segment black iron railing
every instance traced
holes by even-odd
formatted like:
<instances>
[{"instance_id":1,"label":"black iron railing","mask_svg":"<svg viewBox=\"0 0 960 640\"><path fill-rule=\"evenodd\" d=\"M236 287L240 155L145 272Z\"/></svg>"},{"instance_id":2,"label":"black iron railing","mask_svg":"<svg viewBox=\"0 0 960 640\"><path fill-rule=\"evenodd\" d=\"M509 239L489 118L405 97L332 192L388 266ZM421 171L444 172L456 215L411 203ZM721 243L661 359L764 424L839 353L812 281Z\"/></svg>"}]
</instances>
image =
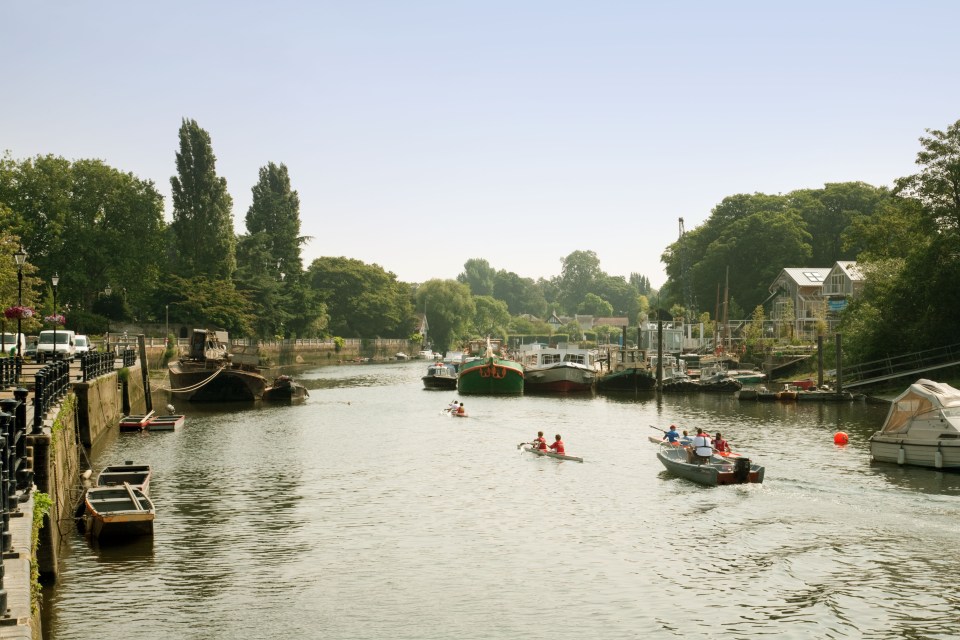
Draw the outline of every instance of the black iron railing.
<instances>
[{"instance_id":1,"label":"black iron railing","mask_svg":"<svg viewBox=\"0 0 960 640\"><path fill-rule=\"evenodd\" d=\"M42 423L47 412L69 391L69 362L59 360L51 363L38 370L35 377L33 433L38 433L42 431Z\"/></svg>"},{"instance_id":2,"label":"black iron railing","mask_svg":"<svg viewBox=\"0 0 960 640\"><path fill-rule=\"evenodd\" d=\"M13 551L12 534L10 527L11 516L19 512L19 502L30 494L27 490L33 484L33 472L29 470L26 454L26 402L28 391L18 387L14 392L14 398L0 400L0 509L2 509L2 521L0 525L0 591L0 612L4 618L8 618L7 595L3 582L4 573L3 564L3 556Z\"/></svg>"},{"instance_id":3,"label":"black iron railing","mask_svg":"<svg viewBox=\"0 0 960 640\"><path fill-rule=\"evenodd\" d=\"M115 367L115 354L112 352L87 352L80 355L80 364L82 376L82 380L86 382L104 374L112 372Z\"/></svg>"}]
</instances>

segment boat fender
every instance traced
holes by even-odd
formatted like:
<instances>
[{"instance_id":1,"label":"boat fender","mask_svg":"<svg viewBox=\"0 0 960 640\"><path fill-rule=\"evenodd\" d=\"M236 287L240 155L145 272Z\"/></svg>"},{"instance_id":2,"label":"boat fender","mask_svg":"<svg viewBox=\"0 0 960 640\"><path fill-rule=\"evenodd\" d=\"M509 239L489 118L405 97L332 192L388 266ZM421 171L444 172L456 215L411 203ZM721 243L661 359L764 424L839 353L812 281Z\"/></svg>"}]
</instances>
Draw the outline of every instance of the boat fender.
<instances>
[{"instance_id":1,"label":"boat fender","mask_svg":"<svg viewBox=\"0 0 960 640\"><path fill-rule=\"evenodd\" d=\"M734 477L737 483L745 483L749 482L749 477L751 466L751 462L749 458L739 458L734 461Z\"/></svg>"},{"instance_id":2,"label":"boat fender","mask_svg":"<svg viewBox=\"0 0 960 640\"><path fill-rule=\"evenodd\" d=\"M905 451L902 445L901 445L898 451L897 463L902 466L905 462Z\"/></svg>"},{"instance_id":3,"label":"boat fender","mask_svg":"<svg viewBox=\"0 0 960 640\"><path fill-rule=\"evenodd\" d=\"M940 443L939 443L934 457L934 464L935 468L939 469L943 468L943 456Z\"/></svg>"}]
</instances>

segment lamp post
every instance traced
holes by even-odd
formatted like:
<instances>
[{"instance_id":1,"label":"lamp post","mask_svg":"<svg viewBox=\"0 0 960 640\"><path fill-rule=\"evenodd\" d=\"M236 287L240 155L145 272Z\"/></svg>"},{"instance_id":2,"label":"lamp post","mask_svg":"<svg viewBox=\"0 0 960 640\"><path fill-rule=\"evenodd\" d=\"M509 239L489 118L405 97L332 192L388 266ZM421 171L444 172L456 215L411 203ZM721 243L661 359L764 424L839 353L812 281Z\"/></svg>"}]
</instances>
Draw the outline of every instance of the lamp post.
<instances>
[{"instance_id":1,"label":"lamp post","mask_svg":"<svg viewBox=\"0 0 960 640\"><path fill-rule=\"evenodd\" d=\"M55 360L58 359L59 353L57 349L57 306L56 302L57 288L59 280L58 272L55 273L51 280L52 284L53 300L53 317L54 321L53 346L53 355Z\"/></svg>"},{"instance_id":2,"label":"lamp post","mask_svg":"<svg viewBox=\"0 0 960 640\"><path fill-rule=\"evenodd\" d=\"M110 326L110 319L109 315L110 309L109 304L110 306L110 300L107 301L108 307L106 317L107 317L108 323L107 330L108 338L109 340ZM112 289L108 283L105 287L104 292L105 297L109 298L112 293Z\"/></svg>"},{"instance_id":3,"label":"lamp post","mask_svg":"<svg viewBox=\"0 0 960 640\"><path fill-rule=\"evenodd\" d=\"M17 266L18 282L18 306L22 306L22 283L23 275L22 271L27 255L21 244L18 251L14 255L14 259ZM22 365L22 351L21 342L22 340L21 319L18 313L17 324L17 334L16 338L17 344L17 356L18 364Z\"/></svg>"}]
</instances>

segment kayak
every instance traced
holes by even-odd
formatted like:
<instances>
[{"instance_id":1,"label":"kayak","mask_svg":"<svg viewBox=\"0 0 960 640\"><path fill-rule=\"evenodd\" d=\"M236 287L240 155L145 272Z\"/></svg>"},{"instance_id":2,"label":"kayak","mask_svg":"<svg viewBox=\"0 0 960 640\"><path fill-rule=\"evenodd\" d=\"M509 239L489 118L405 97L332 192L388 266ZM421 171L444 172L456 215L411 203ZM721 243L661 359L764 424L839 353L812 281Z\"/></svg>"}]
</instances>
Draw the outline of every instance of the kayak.
<instances>
[{"instance_id":1,"label":"kayak","mask_svg":"<svg viewBox=\"0 0 960 640\"><path fill-rule=\"evenodd\" d=\"M538 448L534 448L532 445L526 444L522 445L524 450L533 453L538 456L556 458L554 459L574 461L582 463L584 458L561 454L548 450L541 450Z\"/></svg>"}]
</instances>

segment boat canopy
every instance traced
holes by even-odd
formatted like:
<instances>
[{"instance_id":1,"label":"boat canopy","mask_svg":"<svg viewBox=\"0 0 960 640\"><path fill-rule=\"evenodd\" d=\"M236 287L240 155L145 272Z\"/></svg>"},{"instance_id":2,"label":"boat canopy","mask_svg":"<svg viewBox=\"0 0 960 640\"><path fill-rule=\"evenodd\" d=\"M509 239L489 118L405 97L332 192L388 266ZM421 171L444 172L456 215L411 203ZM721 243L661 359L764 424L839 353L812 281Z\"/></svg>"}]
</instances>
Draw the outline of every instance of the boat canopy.
<instances>
[{"instance_id":1,"label":"boat canopy","mask_svg":"<svg viewBox=\"0 0 960 640\"><path fill-rule=\"evenodd\" d=\"M956 389L945 383L940 383L925 379L919 379L916 383L912 384L908 389L894 400L882 430L885 434L909 431L912 421L917 418L940 419L939 412L946 409L954 409L946 414L960 415L960 390Z\"/></svg>"}]
</instances>

